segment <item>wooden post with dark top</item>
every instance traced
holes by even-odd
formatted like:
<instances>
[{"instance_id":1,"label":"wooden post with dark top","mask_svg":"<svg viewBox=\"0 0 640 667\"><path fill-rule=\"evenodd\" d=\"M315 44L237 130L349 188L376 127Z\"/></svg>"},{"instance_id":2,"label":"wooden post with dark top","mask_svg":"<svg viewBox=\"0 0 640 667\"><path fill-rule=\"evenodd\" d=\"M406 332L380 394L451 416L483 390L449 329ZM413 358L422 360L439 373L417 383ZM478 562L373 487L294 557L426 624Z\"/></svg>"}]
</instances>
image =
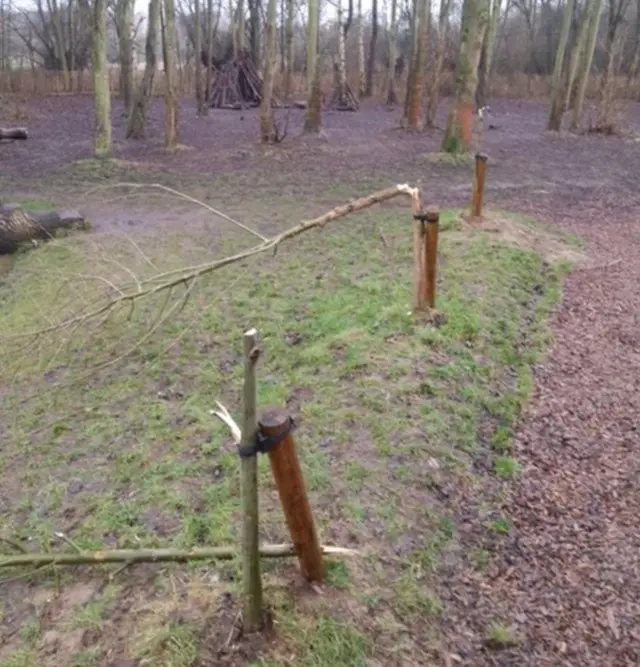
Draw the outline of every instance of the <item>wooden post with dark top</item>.
<instances>
[{"instance_id":1,"label":"wooden post with dark top","mask_svg":"<svg viewBox=\"0 0 640 667\"><path fill-rule=\"evenodd\" d=\"M262 415L259 421L259 429L263 438L277 438L286 431L280 442L268 451L272 471L293 544L298 556L303 576L310 582L320 582L324 580L325 573L322 553L316 532L313 517L296 451L295 444L291 430L291 417L285 410L277 408L268 408Z\"/></svg>"},{"instance_id":2,"label":"wooden post with dark top","mask_svg":"<svg viewBox=\"0 0 640 667\"><path fill-rule=\"evenodd\" d=\"M439 226L439 211L437 207L428 207L425 214L426 228L424 248L425 284L425 297L426 305L431 309L435 308L437 271L437 253Z\"/></svg>"},{"instance_id":3,"label":"wooden post with dark top","mask_svg":"<svg viewBox=\"0 0 640 667\"><path fill-rule=\"evenodd\" d=\"M488 155L481 153L477 153L475 156L475 168L473 186L471 213L471 218L477 218L482 216L483 197L484 193L486 170Z\"/></svg>"}]
</instances>

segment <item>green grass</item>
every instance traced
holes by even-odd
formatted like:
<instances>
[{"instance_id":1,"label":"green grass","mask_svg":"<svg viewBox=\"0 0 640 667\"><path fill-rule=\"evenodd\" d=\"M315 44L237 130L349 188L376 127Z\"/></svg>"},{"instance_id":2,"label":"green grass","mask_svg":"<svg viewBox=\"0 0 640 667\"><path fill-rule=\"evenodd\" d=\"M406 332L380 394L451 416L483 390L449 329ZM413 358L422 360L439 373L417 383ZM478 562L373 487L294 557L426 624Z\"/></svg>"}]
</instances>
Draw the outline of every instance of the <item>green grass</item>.
<instances>
[{"instance_id":1,"label":"green grass","mask_svg":"<svg viewBox=\"0 0 640 667\"><path fill-rule=\"evenodd\" d=\"M235 229L207 239L183 229L135 237L138 249L125 238L75 235L19 256L0 291L3 318L0 324L3 439L0 466L6 483L0 530L47 550L55 531L67 531L80 548L239 544L240 496L238 459L225 426L209 413L218 399L240 420L242 380L242 332L252 325L259 329L262 353L258 368L260 405L289 403L297 410L295 438L321 541L363 549L365 557L328 563L329 599L310 612L286 597L274 603L281 576L291 576L291 563L265 563L266 592L288 647L304 666L365 665L372 652L391 650L401 635L408 655L421 649L408 637L431 636L443 608L437 592L440 557L454 548L457 538L455 512L431 493L439 476L465 475L483 448L493 450L495 475L509 480L520 471L516 461L508 457L513 428L531 389L531 368L550 339L545 319L559 298L563 266L550 266L532 250L500 246L482 233L448 235L456 226L456 212L444 212L437 308L444 318L440 327L411 313L412 256L409 212L397 208L372 211L305 235L256 260L202 277L183 306L166 321L156 324L185 294L184 284L113 313L97 328L85 324L35 339L25 350L23 333L59 322L106 295L110 283L121 285L165 271L227 255L254 242ZM217 603L211 603L196 620L131 615L131 652L141 663L186 667L198 661L207 624L216 625ZM260 457L261 533L266 542L289 540L266 458ZM118 603L106 595L70 615L64 627L96 631L111 618ZM163 577L155 594L160 602L212 570L210 565L182 566L172 592ZM216 578L232 593L238 593L239 563L231 562L215 568ZM486 534L508 534L511 525L506 517L487 523ZM293 208L268 225L290 226ZM20 650L28 650L35 637L25 636ZM384 229L387 246L371 230ZM7 336L18 331L23 337L12 342ZM220 626L223 643L230 628ZM277 655L264 664L282 664Z\"/></svg>"}]
</instances>

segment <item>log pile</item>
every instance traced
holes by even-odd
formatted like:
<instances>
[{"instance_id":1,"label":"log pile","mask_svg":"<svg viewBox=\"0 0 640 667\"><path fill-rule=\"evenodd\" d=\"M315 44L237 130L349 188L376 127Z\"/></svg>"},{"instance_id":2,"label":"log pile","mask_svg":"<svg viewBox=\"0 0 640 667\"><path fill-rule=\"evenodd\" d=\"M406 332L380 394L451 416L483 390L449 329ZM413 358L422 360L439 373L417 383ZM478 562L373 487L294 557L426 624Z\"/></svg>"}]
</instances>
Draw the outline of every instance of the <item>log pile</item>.
<instances>
[{"instance_id":1,"label":"log pile","mask_svg":"<svg viewBox=\"0 0 640 667\"><path fill-rule=\"evenodd\" d=\"M217 72L211 91L210 100L211 107L218 108L239 110L248 107L256 107L260 105L262 98L262 80L254 65L250 52L245 50L239 54L237 58L231 60L222 65ZM275 92L272 96L272 107L280 109L283 105Z\"/></svg>"},{"instance_id":2,"label":"log pile","mask_svg":"<svg viewBox=\"0 0 640 667\"><path fill-rule=\"evenodd\" d=\"M0 141L7 140L26 140L28 135L26 128L4 128L0 127Z\"/></svg>"},{"instance_id":3,"label":"log pile","mask_svg":"<svg viewBox=\"0 0 640 667\"><path fill-rule=\"evenodd\" d=\"M62 229L90 229L90 224L80 213L73 211L59 213L55 211L37 212L27 211L18 205L14 204L0 204L0 256L15 253L23 244L52 238L55 232Z\"/></svg>"}]
</instances>

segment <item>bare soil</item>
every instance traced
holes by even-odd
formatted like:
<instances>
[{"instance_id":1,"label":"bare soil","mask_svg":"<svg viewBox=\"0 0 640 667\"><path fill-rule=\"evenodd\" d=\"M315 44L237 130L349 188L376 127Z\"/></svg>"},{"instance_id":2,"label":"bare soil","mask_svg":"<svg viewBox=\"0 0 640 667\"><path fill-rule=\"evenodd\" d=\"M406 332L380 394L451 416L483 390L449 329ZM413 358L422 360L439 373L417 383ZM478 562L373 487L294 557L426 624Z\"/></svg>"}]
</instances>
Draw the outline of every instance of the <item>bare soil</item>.
<instances>
[{"instance_id":1,"label":"bare soil","mask_svg":"<svg viewBox=\"0 0 640 667\"><path fill-rule=\"evenodd\" d=\"M444 502L456 526L457 554L440 566L436 590L444 605L437 641L413 641L425 650L413 664L519 667L623 667L640 664L640 534L638 530L640 465L640 194L640 142L640 105L628 106L629 133L619 137L543 133L546 102L495 100L482 148L490 155L486 200L492 209L520 212L576 235L586 243L571 259L587 257L565 281L563 303L553 318L554 344L544 362L534 368L534 394L519 422L514 441L523 474L508 483L484 475L448 486ZM106 175L101 165L74 164L91 154L92 111L90 98L63 96L28 100L30 140L0 146L0 199L53 198L65 204L75 203L77 193L100 181L125 180L127 173L176 185L192 182L195 195L206 191L210 204L242 212L242 193L251 192L276 208L279 198L301 199L309 213L327 209L329 187L338 182L346 198L395 182L422 183L425 201L444 207L465 206L469 199L470 165L451 165L435 157L442 132L411 134L398 128L399 111L367 105L358 114L326 112L321 137L300 138L302 112L290 111L289 137L281 147L265 149L257 145L258 112L215 111L197 121L193 103L181 102L181 150L169 156L162 149L162 103L154 100L147 140L126 143L119 105L114 108L115 157L122 162ZM99 588L90 576L64 585L62 596L31 582L12 583L0 619L3 636L0 646L0 665L4 665L3 641L11 642L44 609L48 620L64 621L90 602ZM138 198L132 206L105 204L104 198L90 197L85 204L99 231L124 228L159 230L179 224L206 225L202 218L178 206L162 211ZM118 603L102 630L115 647L95 664L125 667L138 664L117 652L130 614L144 615L154 571L141 566L120 590ZM94 627L77 626L62 635L50 629L39 639L38 650L45 664L72 665L75 654L91 651ZM180 624L177 608L184 609L184 598L193 599L192 612L211 605L211 583L204 574L170 609L157 611ZM499 498L500 508L510 519L507 540L495 540L478 528L487 522L485 498ZM269 633L259 647L226 657L216 653L207 664L249 664L250 657L273 650ZM235 611L220 605L219 626L208 629L212 647L227 643ZM21 497L8 480L1 499L7 505ZM387 655L370 665L400 664ZM472 554L489 554L482 568ZM531 238L511 238L512 243L531 244ZM315 604L300 593L297 604ZM76 507L76 522L84 519L84 511ZM391 480L401 496L403 482ZM446 110L443 106L438 119L443 126ZM171 574L166 587L176 586Z\"/></svg>"}]
</instances>

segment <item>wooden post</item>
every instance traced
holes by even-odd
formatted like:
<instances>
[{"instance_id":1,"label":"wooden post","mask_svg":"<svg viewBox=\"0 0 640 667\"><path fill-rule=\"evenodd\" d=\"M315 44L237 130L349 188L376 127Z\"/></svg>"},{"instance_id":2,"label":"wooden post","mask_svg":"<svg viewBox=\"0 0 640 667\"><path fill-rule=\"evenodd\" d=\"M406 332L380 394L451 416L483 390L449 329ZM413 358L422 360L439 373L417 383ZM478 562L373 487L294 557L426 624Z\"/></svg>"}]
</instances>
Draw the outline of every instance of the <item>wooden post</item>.
<instances>
[{"instance_id":1,"label":"wooden post","mask_svg":"<svg viewBox=\"0 0 640 667\"><path fill-rule=\"evenodd\" d=\"M414 299L413 308L416 313L424 309L425 281L423 263L423 241L424 243L423 225L421 221L422 212L422 208L420 192L412 196L412 209L414 221Z\"/></svg>"},{"instance_id":2,"label":"wooden post","mask_svg":"<svg viewBox=\"0 0 640 667\"><path fill-rule=\"evenodd\" d=\"M482 210L486 171L486 167L488 159L488 155L481 153L477 153L475 156L475 168L472 199L471 214L471 218L477 218L482 216Z\"/></svg>"},{"instance_id":3,"label":"wooden post","mask_svg":"<svg viewBox=\"0 0 640 667\"><path fill-rule=\"evenodd\" d=\"M426 237L424 246L425 282L425 297L426 305L431 309L435 308L437 271L437 251L439 227L439 211L437 207L428 207L425 214L426 228Z\"/></svg>"},{"instance_id":4,"label":"wooden post","mask_svg":"<svg viewBox=\"0 0 640 667\"><path fill-rule=\"evenodd\" d=\"M318 541L311 509L306 493L304 481L297 456L295 445L291 430L292 422L288 413L284 409L270 408L263 413L259 422L261 436L266 439L279 440L277 444L264 448L268 451L272 471L293 544L298 556L303 576L309 581L320 582L324 580L325 573L322 552Z\"/></svg>"},{"instance_id":5,"label":"wooden post","mask_svg":"<svg viewBox=\"0 0 640 667\"><path fill-rule=\"evenodd\" d=\"M242 545L243 585L244 598L243 603L243 629L247 632L261 630L263 621L262 606L262 592L260 566L259 541L258 470L257 469L257 451L254 455L241 457L241 487L243 518L243 541ZM249 449L255 445L257 429L257 394L255 366L259 356L259 349L257 345L257 331L252 328L244 333L244 376L243 399L243 419L241 447Z\"/></svg>"}]
</instances>

